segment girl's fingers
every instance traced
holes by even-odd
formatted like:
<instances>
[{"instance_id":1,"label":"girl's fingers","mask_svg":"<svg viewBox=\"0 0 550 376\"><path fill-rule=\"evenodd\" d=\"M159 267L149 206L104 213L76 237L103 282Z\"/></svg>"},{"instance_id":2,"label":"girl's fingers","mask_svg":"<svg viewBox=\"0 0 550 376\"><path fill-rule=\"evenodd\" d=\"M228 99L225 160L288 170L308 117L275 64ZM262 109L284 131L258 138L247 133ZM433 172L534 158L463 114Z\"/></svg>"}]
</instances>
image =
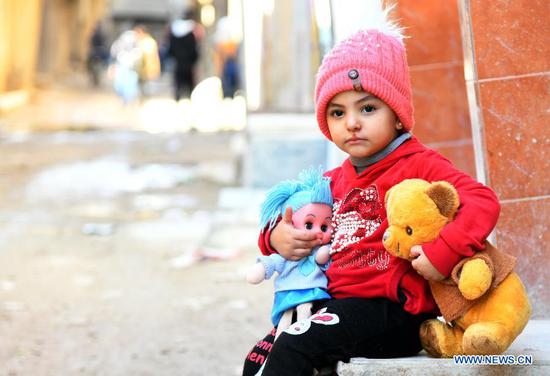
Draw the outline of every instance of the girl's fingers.
<instances>
[{"instance_id":1,"label":"girl's fingers","mask_svg":"<svg viewBox=\"0 0 550 376\"><path fill-rule=\"evenodd\" d=\"M289 205L289 207L287 207L285 211L283 216L282 221L288 224L292 225L292 209Z\"/></svg>"},{"instance_id":2,"label":"girl's fingers","mask_svg":"<svg viewBox=\"0 0 550 376\"><path fill-rule=\"evenodd\" d=\"M296 250L295 248L294 256L296 256L296 260L297 260L310 255L311 253L311 248L306 249L304 248L297 248Z\"/></svg>"},{"instance_id":3,"label":"girl's fingers","mask_svg":"<svg viewBox=\"0 0 550 376\"><path fill-rule=\"evenodd\" d=\"M310 251L314 247L320 245L318 240L316 238L315 240L303 241L299 240L295 240L293 246L293 248L298 249L306 249Z\"/></svg>"},{"instance_id":4,"label":"girl's fingers","mask_svg":"<svg viewBox=\"0 0 550 376\"><path fill-rule=\"evenodd\" d=\"M292 237L294 240L305 241L316 241L314 245L318 245L318 237L316 233L309 231L304 231L296 230L292 233Z\"/></svg>"}]
</instances>

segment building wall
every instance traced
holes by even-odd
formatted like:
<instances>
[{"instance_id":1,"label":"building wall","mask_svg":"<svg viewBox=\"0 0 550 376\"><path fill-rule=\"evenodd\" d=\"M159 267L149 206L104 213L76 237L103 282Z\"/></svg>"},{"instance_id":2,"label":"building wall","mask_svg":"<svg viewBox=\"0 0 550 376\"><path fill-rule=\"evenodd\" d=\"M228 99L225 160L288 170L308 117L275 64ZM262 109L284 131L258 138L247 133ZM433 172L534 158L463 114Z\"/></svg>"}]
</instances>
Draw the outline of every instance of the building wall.
<instances>
[{"instance_id":1,"label":"building wall","mask_svg":"<svg viewBox=\"0 0 550 376\"><path fill-rule=\"evenodd\" d=\"M399 0L396 12L396 16L402 26L406 27L405 34L410 37L405 40L410 68L416 124L413 132L422 142L439 151L453 162L457 167L475 177L474 153L464 77L463 54L457 0L426 0L422 1L408 0Z\"/></svg>"},{"instance_id":2,"label":"building wall","mask_svg":"<svg viewBox=\"0 0 550 376\"><path fill-rule=\"evenodd\" d=\"M406 40L412 82L416 124L414 132L422 141L448 157L460 168L493 188L499 197L502 209L495 233L495 239L499 248L518 257L517 270L524 281L533 304L535 317L547 317L550 306L550 292L546 287L546 272L550 267L550 127L550 24L548 20L550 6L547 0L500 0L488 2L484 0L399 0L396 14L410 38Z\"/></svg>"},{"instance_id":3,"label":"building wall","mask_svg":"<svg viewBox=\"0 0 550 376\"><path fill-rule=\"evenodd\" d=\"M38 70L42 78L49 80L54 80L74 69L83 68L88 51L89 39L97 22L105 13L107 0L80 0L76 1L66 0L43 0L42 25L40 35L40 44L38 66Z\"/></svg>"},{"instance_id":4,"label":"building wall","mask_svg":"<svg viewBox=\"0 0 550 376\"><path fill-rule=\"evenodd\" d=\"M0 0L0 94L27 89L31 86L33 81L36 62L39 30L40 22L41 0L28 0L24 1L14 0Z\"/></svg>"},{"instance_id":5,"label":"building wall","mask_svg":"<svg viewBox=\"0 0 550 376\"><path fill-rule=\"evenodd\" d=\"M141 17L146 16L152 18L156 18L167 19L170 13L175 10L179 10L185 7L189 1L153 0L111 0L111 12L113 17L123 16L126 17L130 16L137 17Z\"/></svg>"},{"instance_id":6,"label":"building wall","mask_svg":"<svg viewBox=\"0 0 550 376\"><path fill-rule=\"evenodd\" d=\"M533 305L535 317L547 317L550 309L550 292L547 287L547 276L550 265L550 147L550 43L549 2L545 0L497 0L489 2L482 0L462 0L461 5L464 32L466 76L474 132L479 133L475 151L479 156L477 166L479 173L496 192L501 200L502 211L496 230L496 238L499 248L518 257L517 270L524 281Z\"/></svg>"},{"instance_id":7,"label":"building wall","mask_svg":"<svg viewBox=\"0 0 550 376\"><path fill-rule=\"evenodd\" d=\"M87 55L89 38L97 21L104 13L107 0L81 0L77 1L67 0L0 0L0 108L9 108L8 98L14 98L13 93L26 93L34 86L38 71L41 75L54 79L76 67L82 66ZM17 96L24 101L29 95Z\"/></svg>"},{"instance_id":8,"label":"building wall","mask_svg":"<svg viewBox=\"0 0 550 376\"><path fill-rule=\"evenodd\" d=\"M261 71L262 78L261 111L312 112L313 107L314 78L319 63L318 50L318 42L313 32L314 28L312 21L312 6L310 2L304 1L279 0L274 3L272 14L264 14L262 35L263 41L263 51Z\"/></svg>"}]
</instances>

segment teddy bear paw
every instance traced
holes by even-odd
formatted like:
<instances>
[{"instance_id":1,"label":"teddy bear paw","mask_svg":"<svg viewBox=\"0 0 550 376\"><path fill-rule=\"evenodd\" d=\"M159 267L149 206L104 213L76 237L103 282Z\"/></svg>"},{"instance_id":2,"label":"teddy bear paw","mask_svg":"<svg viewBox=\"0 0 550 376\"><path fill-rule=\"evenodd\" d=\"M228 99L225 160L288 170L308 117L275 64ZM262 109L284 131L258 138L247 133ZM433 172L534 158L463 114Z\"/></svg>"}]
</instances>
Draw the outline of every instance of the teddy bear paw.
<instances>
[{"instance_id":1,"label":"teddy bear paw","mask_svg":"<svg viewBox=\"0 0 550 376\"><path fill-rule=\"evenodd\" d=\"M436 319L431 319L422 323L420 327L420 338L422 346L426 351L429 354L434 357L440 358L444 357L445 358L462 353L462 331L458 328L453 328L442 322Z\"/></svg>"},{"instance_id":2,"label":"teddy bear paw","mask_svg":"<svg viewBox=\"0 0 550 376\"><path fill-rule=\"evenodd\" d=\"M480 259L474 259L465 263L462 269L458 285L459 290L466 299L471 300L481 297L490 287L492 282L493 274L491 270L484 260Z\"/></svg>"},{"instance_id":3,"label":"teddy bear paw","mask_svg":"<svg viewBox=\"0 0 550 376\"><path fill-rule=\"evenodd\" d=\"M463 345L465 354L474 355L491 355L500 354L505 351L509 344L509 336L504 326L497 323L484 322L482 323L477 323L472 325L465 331L463 339Z\"/></svg>"}]
</instances>

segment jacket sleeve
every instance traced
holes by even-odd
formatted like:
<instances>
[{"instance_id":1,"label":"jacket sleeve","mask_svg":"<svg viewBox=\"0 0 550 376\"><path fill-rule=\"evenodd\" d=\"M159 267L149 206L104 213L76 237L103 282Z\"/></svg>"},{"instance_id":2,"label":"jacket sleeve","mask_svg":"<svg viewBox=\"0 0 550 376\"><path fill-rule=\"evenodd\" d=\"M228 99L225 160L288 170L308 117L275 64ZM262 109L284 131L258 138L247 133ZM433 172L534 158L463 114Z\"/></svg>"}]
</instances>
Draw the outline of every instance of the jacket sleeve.
<instances>
[{"instance_id":1,"label":"jacket sleeve","mask_svg":"<svg viewBox=\"0 0 550 376\"><path fill-rule=\"evenodd\" d=\"M278 253L275 249L271 247L270 242L270 238L272 229L270 229L267 227L260 232L258 240L258 245L262 254L268 256L268 255Z\"/></svg>"},{"instance_id":2,"label":"jacket sleeve","mask_svg":"<svg viewBox=\"0 0 550 376\"><path fill-rule=\"evenodd\" d=\"M459 195L460 205L454 220L447 224L441 231L439 237L433 241L422 245L425 254L435 268L445 276L449 276L453 268L462 258L471 256L476 252L484 249L484 242L495 226L500 212L500 205L495 193L491 189L475 180L455 167L452 163L434 151L428 151L428 158L419 165L418 176L431 182L444 180L452 184L456 189Z\"/></svg>"}]
</instances>

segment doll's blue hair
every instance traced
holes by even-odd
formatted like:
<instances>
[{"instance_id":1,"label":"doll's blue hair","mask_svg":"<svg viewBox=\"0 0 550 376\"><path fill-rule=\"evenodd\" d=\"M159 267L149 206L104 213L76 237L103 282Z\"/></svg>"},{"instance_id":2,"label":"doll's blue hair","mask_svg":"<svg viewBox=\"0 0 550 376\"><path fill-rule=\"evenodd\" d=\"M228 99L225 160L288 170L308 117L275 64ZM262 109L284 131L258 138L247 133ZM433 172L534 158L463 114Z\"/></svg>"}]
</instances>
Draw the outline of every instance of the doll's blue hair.
<instances>
[{"instance_id":1,"label":"doll's blue hair","mask_svg":"<svg viewBox=\"0 0 550 376\"><path fill-rule=\"evenodd\" d=\"M267 192L266 198L261 207L260 226L263 230L267 225L271 229L276 225L279 215L283 215L287 207L291 207L294 213L305 205L312 203L319 203L333 206L333 200L330 188L330 178L323 177L321 168L311 168L302 171L299 175L297 180L286 180L277 184Z\"/></svg>"}]
</instances>

